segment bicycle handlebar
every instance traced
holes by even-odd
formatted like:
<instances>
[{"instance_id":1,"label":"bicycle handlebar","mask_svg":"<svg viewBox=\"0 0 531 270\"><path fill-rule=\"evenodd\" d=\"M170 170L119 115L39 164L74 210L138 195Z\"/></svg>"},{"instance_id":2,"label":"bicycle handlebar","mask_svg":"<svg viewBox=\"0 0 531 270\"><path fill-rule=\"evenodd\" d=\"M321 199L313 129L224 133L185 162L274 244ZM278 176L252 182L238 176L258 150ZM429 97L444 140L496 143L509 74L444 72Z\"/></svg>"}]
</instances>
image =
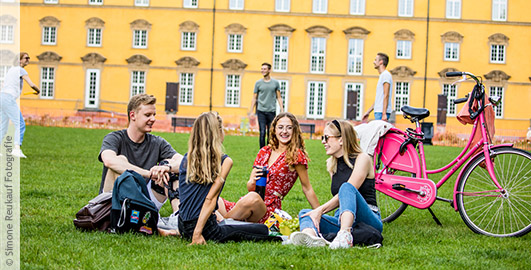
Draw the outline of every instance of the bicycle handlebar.
<instances>
[{"instance_id":1,"label":"bicycle handlebar","mask_svg":"<svg viewBox=\"0 0 531 270\"><path fill-rule=\"evenodd\" d=\"M474 74L467 72L454 71L452 72L447 72L446 75L445 73L446 77L456 77L466 75L470 76L475 82L476 80L476 84L481 84L481 82Z\"/></svg>"},{"instance_id":2,"label":"bicycle handlebar","mask_svg":"<svg viewBox=\"0 0 531 270\"><path fill-rule=\"evenodd\" d=\"M467 101L468 99L468 95L467 95L463 98L455 99L454 102L454 104L459 104Z\"/></svg>"}]
</instances>

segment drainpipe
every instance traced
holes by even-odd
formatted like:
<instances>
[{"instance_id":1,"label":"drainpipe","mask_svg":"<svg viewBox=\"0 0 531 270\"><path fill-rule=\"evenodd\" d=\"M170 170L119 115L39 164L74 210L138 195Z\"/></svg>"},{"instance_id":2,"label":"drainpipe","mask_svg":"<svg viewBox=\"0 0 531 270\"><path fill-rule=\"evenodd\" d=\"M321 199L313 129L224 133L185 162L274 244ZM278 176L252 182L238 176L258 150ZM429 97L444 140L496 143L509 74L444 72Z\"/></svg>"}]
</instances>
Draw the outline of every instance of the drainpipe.
<instances>
[{"instance_id":1,"label":"drainpipe","mask_svg":"<svg viewBox=\"0 0 531 270\"><path fill-rule=\"evenodd\" d=\"M425 108L426 106L426 98L427 78L427 73L428 55L428 51L429 31L429 24L430 18L429 14L430 6L430 0L428 0L427 3L427 16L426 20L427 24L426 35L426 49L425 54L424 73L424 83L423 88L424 86L423 92L424 90L423 99L423 106L421 107Z\"/></svg>"},{"instance_id":2,"label":"drainpipe","mask_svg":"<svg viewBox=\"0 0 531 270\"><path fill-rule=\"evenodd\" d=\"M212 111L212 101L213 83L213 70L214 52L215 32L215 21L216 7L215 9L216 4L216 0L214 0L213 5L212 13L213 13L212 35L211 57L210 74L210 95L209 110Z\"/></svg>"}]
</instances>

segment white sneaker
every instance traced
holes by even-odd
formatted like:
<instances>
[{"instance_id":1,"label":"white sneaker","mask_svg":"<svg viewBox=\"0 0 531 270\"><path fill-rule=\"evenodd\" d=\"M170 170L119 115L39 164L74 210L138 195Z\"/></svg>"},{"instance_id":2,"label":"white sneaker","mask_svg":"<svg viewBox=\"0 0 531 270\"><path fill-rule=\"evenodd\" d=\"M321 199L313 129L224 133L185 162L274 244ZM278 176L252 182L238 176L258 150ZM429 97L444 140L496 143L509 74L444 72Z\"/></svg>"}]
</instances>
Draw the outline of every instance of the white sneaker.
<instances>
[{"instance_id":1,"label":"white sneaker","mask_svg":"<svg viewBox=\"0 0 531 270\"><path fill-rule=\"evenodd\" d=\"M177 230L177 232L179 232L178 225L178 214L172 214L168 217L160 217L158 222L157 227L168 230Z\"/></svg>"},{"instance_id":2,"label":"white sneaker","mask_svg":"<svg viewBox=\"0 0 531 270\"><path fill-rule=\"evenodd\" d=\"M353 246L353 238L350 232L350 230L340 230L330 245L331 250L332 249L345 248L349 248Z\"/></svg>"},{"instance_id":3,"label":"white sneaker","mask_svg":"<svg viewBox=\"0 0 531 270\"><path fill-rule=\"evenodd\" d=\"M291 242L295 245L301 245L309 247L320 247L325 246L329 244L329 242L323 238L314 236L312 236L303 232L295 232L291 233L290 238Z\"/></svg>"},{"instance_id":4,"label":"white sneaker","mask_svg":"<svg viewBox=\"0 0 531 270\"><path fill-rule=\"evenodd\" d=\"M27 158L26 155L25 156L20 148L15 148L14 150L13 148L11 155L12 155L16 157L23 158Z\"/></svg>"}]
</instances>

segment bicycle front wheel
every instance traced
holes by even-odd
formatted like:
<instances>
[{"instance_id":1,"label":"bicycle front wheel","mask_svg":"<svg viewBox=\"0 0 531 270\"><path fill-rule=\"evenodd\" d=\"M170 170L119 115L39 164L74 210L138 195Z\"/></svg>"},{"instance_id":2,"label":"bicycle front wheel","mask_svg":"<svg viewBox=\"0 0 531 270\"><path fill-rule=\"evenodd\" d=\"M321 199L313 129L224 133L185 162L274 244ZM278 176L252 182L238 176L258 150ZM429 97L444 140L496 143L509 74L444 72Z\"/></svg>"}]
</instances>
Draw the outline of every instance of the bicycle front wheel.
<instances>
[{"instance_id":1,"label":"bicycle front wheel","mask_svg":"<svg viewBox=\"0 0 531 270\"><path fill-rule=\"evenodd\" d=\"M474 232L490 236L500 237L523 236L531 230L531 154L526 151L510 147L492 148L491 157L493 162L495 175L503 191L499 192L488 172L484 167L485 156L481 155L475 158L466 168L458 184L456 197L458 209L462 218L468 227Z\"/></svg>"}]
</instances>

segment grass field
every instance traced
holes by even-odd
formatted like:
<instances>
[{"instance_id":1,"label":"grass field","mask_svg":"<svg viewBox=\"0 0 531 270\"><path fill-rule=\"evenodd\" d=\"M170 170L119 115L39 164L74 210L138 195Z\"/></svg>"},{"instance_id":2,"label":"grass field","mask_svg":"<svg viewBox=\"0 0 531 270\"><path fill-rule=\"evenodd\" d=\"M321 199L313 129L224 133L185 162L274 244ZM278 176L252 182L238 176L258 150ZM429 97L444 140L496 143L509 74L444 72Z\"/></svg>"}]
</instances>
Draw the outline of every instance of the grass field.
<instances>
[{"instance_id":1,"label":"grass field","mask_svg":"<svg viewBox=\"0 0 531 270\"><path fill-rule=\"evenodd\" d=\"M358 249L336 250L282 245L278 243L236 243L220 244L210 243L205 246L188 246L188 242L175 237L147 237L132 234L114 235L95 232L83 232L75 229L72 221L77 211L97 194L101 178L102 165L97 159L102 140L109 130L97 130L28 126L23 149L28 158L21 160L21 269L366 269L530 269L531 241L530 234L520 238L492 238L473 233L447 203L436 202L433 209L442 223L442 227L436 226L428 211L409 208L396 221L384 225L384 246L377 250ZM234 159L234 165L222 193L223 197L234 201L246 193L245 183L258 149L258 137L227 136L225 140L226 152ZM309 165L310 180L321 204L330 199L330 180L325 168L326 155L319 140L307 140L306 144L311 161ZM438 167L456 156L460 149L440 146L428 147L426 151L429 158L428 167ZM283 202L283 209L294 216L301 208L310 208L298 182ZM179 153L186 153L188 134L156 133L169 141ZM453 187L453 182L449 182L439 191L441 196L449 198ZM171 208L166 204L160 212L164 216L171 214Z\"/></svg>"}]
</instances>

